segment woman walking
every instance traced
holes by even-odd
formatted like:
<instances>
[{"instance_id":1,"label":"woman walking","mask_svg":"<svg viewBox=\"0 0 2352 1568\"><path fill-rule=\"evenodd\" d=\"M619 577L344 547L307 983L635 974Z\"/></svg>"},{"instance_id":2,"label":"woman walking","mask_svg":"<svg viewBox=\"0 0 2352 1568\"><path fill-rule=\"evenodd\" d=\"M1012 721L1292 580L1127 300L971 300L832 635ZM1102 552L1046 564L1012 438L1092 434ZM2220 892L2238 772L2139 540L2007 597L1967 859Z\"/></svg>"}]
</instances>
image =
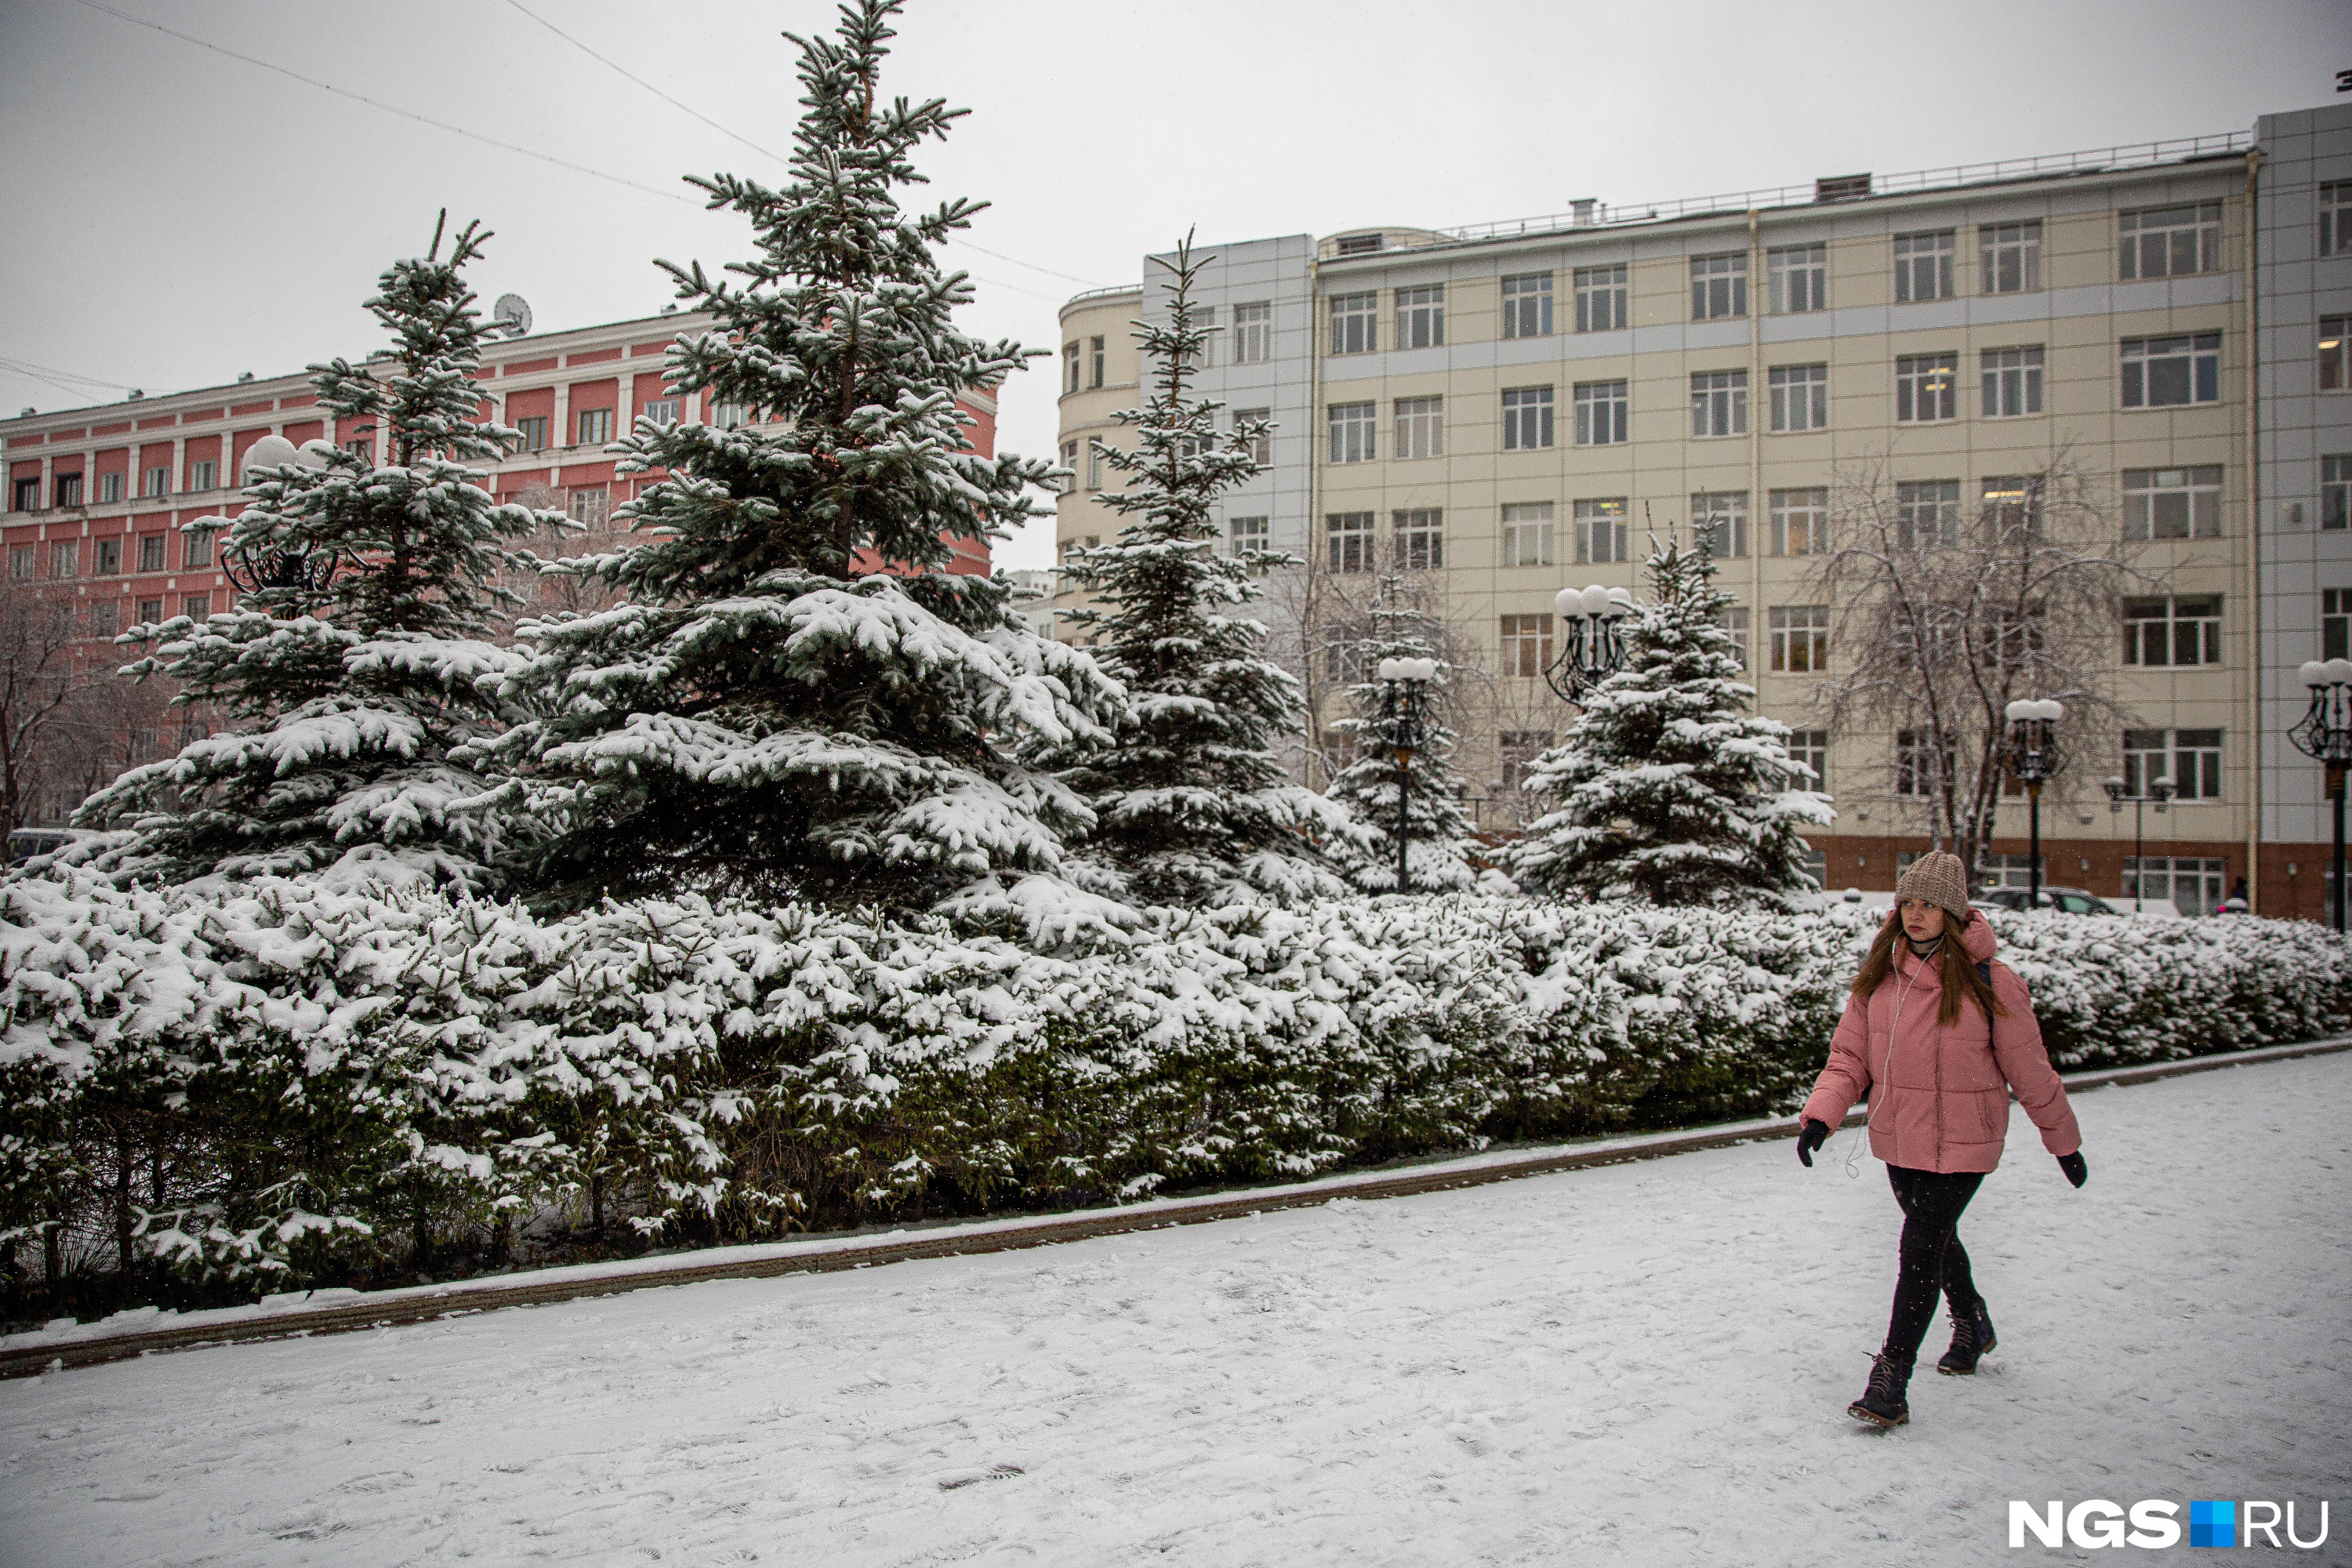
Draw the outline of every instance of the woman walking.
<instances>
[{"instance_id":1,"label":"woman walking","mask_svg":"<svg viewBox=\"0 0 2352 1568\"><path fill-rule=\"evenodd\" d=\"M1939 1373L1969 1375L1997 1340L1955 1230L1958 1217L2002 1152L2011 1088L2068 1179L2079 1189L2087 1178L2077 1124L2042 1041L2026 987L2011 970L1992 961L1996 942L1986 918L1969 905L1966 870L1958 857L1938 851L1921 857L1898 879L1895 907L1867 953L1832 1045L1830 1058L1803 1109L1798 1152L1804 1165L1866 1092L1872 1152L1885 1163L1903 1215L1898 1277L1887 1336L1863 1396L1848 1407L1854 1417L1885 1428L1906 1422L1908 1380L1941 1293L1955 1324L1952 1343L1937 1365Z\"/></svg>"}]
</instances>

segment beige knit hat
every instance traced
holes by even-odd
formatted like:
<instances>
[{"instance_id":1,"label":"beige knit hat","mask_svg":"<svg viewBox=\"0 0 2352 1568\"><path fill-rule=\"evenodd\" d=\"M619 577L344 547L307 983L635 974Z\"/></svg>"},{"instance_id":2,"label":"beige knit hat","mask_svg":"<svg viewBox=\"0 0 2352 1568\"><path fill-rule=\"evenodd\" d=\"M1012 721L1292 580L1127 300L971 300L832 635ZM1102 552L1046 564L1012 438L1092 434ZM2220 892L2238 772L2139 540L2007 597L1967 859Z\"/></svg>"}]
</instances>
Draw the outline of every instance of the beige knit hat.
<instances>
[{"instance_id":1,"label":"beige knit hat","mask_svg":"<svg viewBox=\"0 0 2352 1568\"><path fill-rule=\"evenodd\" d=\"M1911 898L1925 899L1941 907L1956 920L1965 922L1969 915L1968 877L1963 862L1955 855L1941 851L1932 851L1918 858L1899 877L1895 892L1896 905Z\"/></svg>"}]
</instances>

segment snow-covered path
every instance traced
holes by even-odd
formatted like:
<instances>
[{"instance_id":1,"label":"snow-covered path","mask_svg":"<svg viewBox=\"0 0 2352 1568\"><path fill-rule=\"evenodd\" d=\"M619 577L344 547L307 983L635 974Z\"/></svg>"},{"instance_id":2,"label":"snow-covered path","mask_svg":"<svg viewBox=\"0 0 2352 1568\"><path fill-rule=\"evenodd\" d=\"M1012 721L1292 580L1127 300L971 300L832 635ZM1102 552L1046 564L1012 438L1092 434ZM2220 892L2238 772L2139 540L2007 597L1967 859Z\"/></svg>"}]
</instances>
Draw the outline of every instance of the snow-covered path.
<instances>
[{"instance_id":1,"label":"snow-covered path","mask_svg":"<svg viewBox=\"0 0 2352 1568\"><path fill-rule=\"evenodd\" d=\"M2352 1563L2352 1055L2253 1066L2079 1097L2092 1184L2073 1192L2022 1123L1962 1226L2003 1342L1977 1379L1916 1379L1913 1426L1880 1436L1844 1416L1885 1325L1898 1217L1880 1166L1846 1180L1844 1132L1811 1173L1783 1142L1386 1202L1341 1202L1244 1221L853 1273L715 1283L318 1341L240 1345L0 1384L0 1560L11 1564L520 1563L1962 1563L2007 1560L2007 1500L2333 1498L2331 1541L2297 1561Z\"/></svg>"}]
</instances>

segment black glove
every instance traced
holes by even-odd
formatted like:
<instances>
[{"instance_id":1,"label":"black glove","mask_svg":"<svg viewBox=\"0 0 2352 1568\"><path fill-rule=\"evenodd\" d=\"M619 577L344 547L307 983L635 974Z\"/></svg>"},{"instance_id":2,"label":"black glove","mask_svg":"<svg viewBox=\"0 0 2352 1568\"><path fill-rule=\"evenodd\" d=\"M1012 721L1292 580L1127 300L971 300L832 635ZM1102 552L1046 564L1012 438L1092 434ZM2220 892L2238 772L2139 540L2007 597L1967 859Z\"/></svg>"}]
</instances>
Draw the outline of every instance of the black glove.
<instances>
[{"instance_id":1,"label":"black glove","mask_svg":"<svg viewBox=\"0 0 2352 1568\"><path fill-rule=\"evenodd\" d=\"M2087 1167L2084 1156L2079 1151L2056 1157L2062 1171L2074 1188L2081 1189L2087 1179Z\"/></svg>"},{"instance_id":2,"label":"black glove","mask_svg":"<svg viewBox=\"0 0 2352 1568\"><path fill-rule=\"evenodd\" d=\"M1830 1128L1819 1119L1807 1119L1803 1123L1798 1142L1798 1152L1801 1163L1809 1169L1813 1164L1812 1153L1822 1146L1830 1136Z\"/></svg>"}]
</instances>

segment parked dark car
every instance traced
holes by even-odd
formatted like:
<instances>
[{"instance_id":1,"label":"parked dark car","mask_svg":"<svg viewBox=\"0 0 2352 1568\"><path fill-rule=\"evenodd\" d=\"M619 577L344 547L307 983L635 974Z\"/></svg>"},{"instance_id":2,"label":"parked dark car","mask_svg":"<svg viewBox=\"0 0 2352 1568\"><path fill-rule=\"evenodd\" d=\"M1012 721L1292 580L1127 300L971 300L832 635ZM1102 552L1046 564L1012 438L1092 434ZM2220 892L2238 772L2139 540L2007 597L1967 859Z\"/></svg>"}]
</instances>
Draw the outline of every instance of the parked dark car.
<instances>
[{"instance_id":1,"label":"parked dark car","mask_svg":"<svg viewBox=\"0 0 2352 1568\"><path fill-rule=\"evenodd\" d=\"M2097 896L2079 889L2046 886L2041 889L2041 902L2036 907L2079 914L2116 915L2122 912ZM1975 902L2016 910L2028 909L2030 893L2028 889L2004 887L1989 889L1979 895Z\"/></svg>"}]
</instances>

